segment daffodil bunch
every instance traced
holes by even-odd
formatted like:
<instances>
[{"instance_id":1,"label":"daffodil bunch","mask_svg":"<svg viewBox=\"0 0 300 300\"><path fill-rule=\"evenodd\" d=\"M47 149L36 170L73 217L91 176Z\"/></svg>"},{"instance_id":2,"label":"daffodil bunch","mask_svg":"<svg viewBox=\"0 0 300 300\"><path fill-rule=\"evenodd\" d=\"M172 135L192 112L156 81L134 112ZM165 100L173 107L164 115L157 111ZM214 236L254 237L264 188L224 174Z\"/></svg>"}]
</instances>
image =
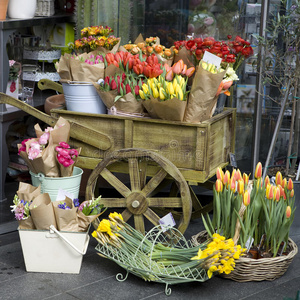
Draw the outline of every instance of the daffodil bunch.
<instances>
[{"instance_id":1,"label":"daffodil bunch","mask_svg":"<svg viewBox=\"0 0 300 300\"><path fill-rule=\"evenodd\" d=\"M214 272L229 274L234 270L235 264L235 260L240 258L246 250L239 245L235 245L232 239L225 240L225 237L215 233L212 237L212 241L207 244L207 246L203 251L200 247L196 256L191 258L191 260L199 260L206 259L205 263L202 265L207 271L208 277L211 278Z\"/></svg>"},{"instance_id":2,"label":"daffodil bunch","mask_svg":"<svg viewBox=\"0 0 300 300\"><path fill-rule=\"evenodd\" d=\"M125 222L120 214L116 213L111 213L108 219L104 219L99 223L94 223L95 231L91 234L99 243L96 249L104 256L112 259L124 267L130 266L134 274L138 275L146 280L155 281L163 281L171 278L172 283L194 280L204 281L212 277L213 273L224 273L228 274L234 269L235 263L234 261L240 257L244 251L240 246L235 246L232 240L225 240L225 237L215 234L207 241L197 246L184 243L184 248L180 243L180 237L174 233L172 246L167 242L166 235L164 235L164 240L159 239L161 233L157 233L152 241ZM172 234L173 229L169 229L167 234ZM179 243L174 243L175 239ZM156 230L155 226L152 230Z\"/></svg>"},{"instance_id":3,"label":"daffodil bunch","mask_svg":"<svg viewBox=\"0 0 300 300\"><path fill-rule=\"evenodd\" d=\"M268 175L263 181L262 176L262 164L259 162L256 167L253 181L249 181L249 175L244 173L242 176L240 171L234 169L231 175L228 170L224 173L219 167L216 173L217 179L213 189L213 218L211 220L208 214L202 217L205 227L209 235L212 236L214 232L221 233L227 238L233 238L235 242L243 247L248 247L252 246L262 248L276 256L283 241L287 247L290 227L293 221L295 209L294 205L295 198L292 180L283 179L280 172L276 173L275 185L271 185Z\"/></svg>"},{"instance_id":4,"label":"daffodil bunch","mask_svg":"<svg viewBox=\"0 0 300 300\"><path fill-rule=\"evenodd\" d=\"M142 88L139 92L140 98L148 100L150 97L157 98L163 101L175 98L177 98L182 101L186 101L188 93L186 90L187 84L187 79L186 79L180 75L176 75L172 81L167 81L162 75L157 78L149 78L146 83L142 84Z\"/></svg>"}]
</instances>

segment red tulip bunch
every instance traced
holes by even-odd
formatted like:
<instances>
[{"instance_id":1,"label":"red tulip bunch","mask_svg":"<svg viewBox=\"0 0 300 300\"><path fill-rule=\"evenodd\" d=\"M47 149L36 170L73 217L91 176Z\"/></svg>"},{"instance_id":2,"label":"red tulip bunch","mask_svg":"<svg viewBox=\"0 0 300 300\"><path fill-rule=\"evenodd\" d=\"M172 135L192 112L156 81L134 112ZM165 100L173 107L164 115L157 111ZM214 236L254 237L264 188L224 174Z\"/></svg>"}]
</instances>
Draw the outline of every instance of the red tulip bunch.
<instances>
[{"instance_id":1,"label":"red tulip bunch","mask_svg":"<svg viewBox=\"0 0 300 300\"><path fill-rule=\"evenodd\" d=\"M124 72L122 75L108 76L105 77L103 84L100 85L100 89L104 91L111 91L115 90L118 92L118 96L115 98L115 102L116 101L120 98L129 93L132 93L135 97L136 98L140 99L139 96L139 91L143 83L142 79L137 80L131 75L126 75Z\"/></svg>"},{"instance_id":2,"label":"red tulip bunch","mask_svg":"<svg viewBox=\"0 0 300 300\"><path fill-rule=\"evenodd\" d=\"M143 75L149 78L157 77L164 72L163 71L162 67L157 58L154 54L148 57L144 55L138 54L140 55L134 55L129 52L120 51L115 54L111 53L106 54L104 61L106 66L113 64L118 67L127 72L127 73L132 70L136 75Z\"/></svg>"},{"instance_id":3,"label":"red tulip bunch","mask_svg":"<svg viewBox=\"0 0 300 300\"><path fill-rule=\"evenodd\" d=\"M224 65L230 64L236 71L244 59L253 55L253 50L249 42L243 39L239 36L236 36L232 42L230 34L227 41L217 41L212 37L200 38L196 38L191 40L185 41L177 41L173 44L177 50L179 50L184 47L191 52L195 58L197 63L201 60L203 56L205 51L212 53L222 58L222 61Z\"/></svg>"}]
</instances>

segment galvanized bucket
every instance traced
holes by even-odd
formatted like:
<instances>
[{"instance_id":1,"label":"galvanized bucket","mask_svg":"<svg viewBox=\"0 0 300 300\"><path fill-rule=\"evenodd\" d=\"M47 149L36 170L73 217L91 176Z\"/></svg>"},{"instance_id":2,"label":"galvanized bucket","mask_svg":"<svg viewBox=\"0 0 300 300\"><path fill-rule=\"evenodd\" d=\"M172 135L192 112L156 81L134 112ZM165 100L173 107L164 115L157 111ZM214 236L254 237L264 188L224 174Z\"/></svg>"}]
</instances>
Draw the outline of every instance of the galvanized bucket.
<instances>
[{"instance_id":1,"label":"galvanized bucket","mask_svg":"<svg viewBox=\"0 0 300 300\"><path fill-rule=\"evenodd\" d=\"M71 81L67 83L62 83L65 99L66 106L67 110L81 112L99 114L106 114L107 112L106 106L105 106L97 92L93 84L89 82Z\"/></svg>"},{"instance_id":2,"label":"galvanized bucket","mask_svg":"<svg viewBox=\"0 0 300 300\"><path fill-rule=\"evenodd\" d=\"M29 171L31 178L33 186L37 187L41 184L41 193L48 193L52 201L56 201L56 198L60 189L72 194L74 198L78 198L80 188L81 178L83 173L82 169L75 166L73 171L73 175L69 177L45 177L43 173L36 174Z\"/></svg>"}]
</instances>

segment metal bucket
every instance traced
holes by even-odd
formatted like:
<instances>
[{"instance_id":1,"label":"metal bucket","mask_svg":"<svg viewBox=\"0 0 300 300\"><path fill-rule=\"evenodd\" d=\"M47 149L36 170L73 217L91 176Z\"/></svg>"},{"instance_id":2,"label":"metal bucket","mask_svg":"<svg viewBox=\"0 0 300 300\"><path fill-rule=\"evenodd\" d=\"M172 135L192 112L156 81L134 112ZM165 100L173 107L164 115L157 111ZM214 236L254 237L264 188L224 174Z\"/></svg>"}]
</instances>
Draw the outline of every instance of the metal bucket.
<instances>
[{"instance_id":1,"label":"metal bucket","mask_svg":"<svg viewBox=\"0 0 300 300\"><path fill-rule=\"evenodd\" d=\"M62 83L64 94L66 106L67 110L81 112L99 114L106 114L107 112L106 106L105 106L97 92L93 84L88 82L71 81L67 83Z\"/></svg>"},{"instance_id":2,"label":"metal bucket","mask_svg":"<svg viewBox=\"0 0 300 300\"><path fill-rule=\"evenodd\" d=\"M82 169L75 166L73 171L73 175L69 177L45 177L43 173L36 174L29 171L31 178L33 186L37 187L41 184L41 193L48 193L52 201L56 201L56 198L58 194L59 188L67 192L72 194L74 198L78 198L80 188L81 178L83 173Z\"/></svg>"}]
</instances>

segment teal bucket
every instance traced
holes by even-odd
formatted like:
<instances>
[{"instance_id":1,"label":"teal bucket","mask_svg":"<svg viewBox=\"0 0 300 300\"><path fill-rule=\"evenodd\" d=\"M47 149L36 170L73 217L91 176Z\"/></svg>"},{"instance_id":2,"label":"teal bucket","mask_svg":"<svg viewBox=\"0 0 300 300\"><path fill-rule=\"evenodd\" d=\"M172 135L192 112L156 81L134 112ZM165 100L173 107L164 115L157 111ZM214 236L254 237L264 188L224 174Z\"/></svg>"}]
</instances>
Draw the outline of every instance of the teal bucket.
<instances>
[{"instance_id":1,"label":"teal bucket","mask_svg":"<svg viewBox=\"0 0 300 300\"><path fill-rule=\"evenodd\" d=\"M75 166L73 171L73 175L69 177L45 177L43 173L36 174L29 171L31 176L32 184L33 186L37 187L41 184L41 193L48 193L52 201L56 201L56 199L59 189L61 189L69 193L73 194L74 198L78 198L80 188L81 178L83 173L82 169Z\"/></svg>"}]
</instances>

